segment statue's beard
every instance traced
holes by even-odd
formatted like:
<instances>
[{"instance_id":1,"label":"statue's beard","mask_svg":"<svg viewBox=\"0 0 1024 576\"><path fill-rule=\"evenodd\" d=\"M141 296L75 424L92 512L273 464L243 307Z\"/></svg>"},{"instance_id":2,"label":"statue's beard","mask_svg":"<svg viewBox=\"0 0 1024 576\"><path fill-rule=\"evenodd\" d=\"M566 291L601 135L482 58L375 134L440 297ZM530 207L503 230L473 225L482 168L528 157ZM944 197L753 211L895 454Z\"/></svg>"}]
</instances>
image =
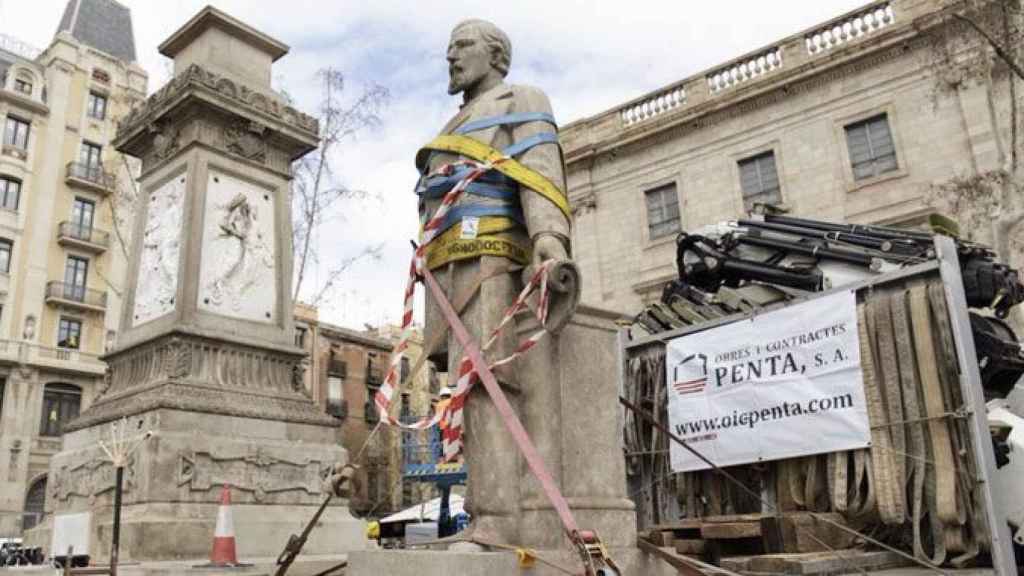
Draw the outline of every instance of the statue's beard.
<instances>
[{"instance_id":1,"label":"statue's beard","mask_svg":"<svg viewBox=\"0 0 1024 576\"><path fill-rule=\"evenodd\" d=\"M466 89L464 77L461 70L450 71L448 89L448 95L454 95L462 92Z\"/></svg>"}]
</instances>

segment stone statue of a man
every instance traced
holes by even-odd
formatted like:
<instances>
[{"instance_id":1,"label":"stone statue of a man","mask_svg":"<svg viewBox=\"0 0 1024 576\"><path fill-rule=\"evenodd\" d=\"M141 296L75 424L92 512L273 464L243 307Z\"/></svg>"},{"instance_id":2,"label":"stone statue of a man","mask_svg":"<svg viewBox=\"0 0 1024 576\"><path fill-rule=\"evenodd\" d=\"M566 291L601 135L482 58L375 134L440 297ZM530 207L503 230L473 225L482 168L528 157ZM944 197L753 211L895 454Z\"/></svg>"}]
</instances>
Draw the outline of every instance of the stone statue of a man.
<instances>
[{"instance_id":1,"label":"stone statue of a man","mask_svg":"<svg viewBox=\"0 0 1024 576\"><path fill-rule=\"evenodd\" d=\"M442 130L442 135L459 134L510 156L549 184L533 189L494 170L472 183L449 213L444 232L427 246L427 264L456 307L461 305L460 318L478 343L487 339L523 286L524 271L548 259L568 263L570 251L570 225L562 157L549 101L540 89L504 83L511 59L511 44L506 34L489 21L467 20L454 27L448 47L449 94L463 94L461 109ZM524 511L546 509L548 503L523 463L518 450L482 384L472 389L464 411L464 451L468 474L466 507L473 519L468 535L475 539L519 543L519 527ZM558 428L559 384L553 366L554 345L546 341L515 362L496 369L495 374L557 482L560 470ZM459 171L448 177L430 176L440 167L465 158L452 151L427 148L416 157L422 177L417 187L422 221L433 217L442 198L461 178ZM463 352L457 342L450 337L442 349L434 350L431 359L448 369L452 383ZM489 362L509 356L522 336L511 324L485 356ZM430 334L446 322L428 292L425 333Z\"/></svg>"}]
</instances>

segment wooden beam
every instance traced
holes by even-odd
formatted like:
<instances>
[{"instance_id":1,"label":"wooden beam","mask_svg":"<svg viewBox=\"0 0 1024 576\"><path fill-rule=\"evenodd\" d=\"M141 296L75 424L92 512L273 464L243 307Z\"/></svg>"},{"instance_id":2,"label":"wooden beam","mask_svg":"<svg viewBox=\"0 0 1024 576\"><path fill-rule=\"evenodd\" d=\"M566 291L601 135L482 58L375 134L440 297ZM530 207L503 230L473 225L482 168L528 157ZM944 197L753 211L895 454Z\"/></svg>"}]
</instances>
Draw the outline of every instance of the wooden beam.
<instances>
[{"instance_id":1,"label":"wooden beam","mask_svg":"<svg viewBox=\"0 0 1024 576\"><path fill-rule=\"evenodd\" d=\"M667 549L661 548L639 537L637 543L639 548L643 551L653 554L677 569L680 575L685 576L709 576L699 565L699 561L683 557Z\"/></svg>"},{"instance_id":2,"label":"wooden beam","mask_svg":"<svg viewBox=\"0 0 1024 576\"><path fill-rule=\"evenodd\" d=\"M704 539L725 539L758 538L761 536L761 526L759 521L757 522L736 522L708 523L701 526L701 534Z\"/></svg>"}]
</instances>

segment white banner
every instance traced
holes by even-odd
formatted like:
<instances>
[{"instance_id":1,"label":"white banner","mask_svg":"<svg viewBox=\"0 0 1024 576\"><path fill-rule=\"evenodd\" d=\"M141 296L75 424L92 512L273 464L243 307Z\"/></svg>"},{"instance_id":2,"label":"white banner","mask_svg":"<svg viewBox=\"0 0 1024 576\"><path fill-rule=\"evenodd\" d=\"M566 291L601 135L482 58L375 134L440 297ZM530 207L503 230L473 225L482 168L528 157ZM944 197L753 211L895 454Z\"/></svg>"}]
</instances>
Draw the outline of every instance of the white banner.
<instances>
[{"instance_id":1,"label":"white banner","mask_svg":"<svg viewBox=\"0 0 1024 576\"><path fill-rule=\"evenodd\" d=\"M841 292L672 340L667 345L668 412L671 430L716 465L726 466L868 447L870 431L864 394L856 313L856 295L852 292ZM679 444L671 441L671 467L676 473L711 468Z\"/></svg>"}]
</instances>

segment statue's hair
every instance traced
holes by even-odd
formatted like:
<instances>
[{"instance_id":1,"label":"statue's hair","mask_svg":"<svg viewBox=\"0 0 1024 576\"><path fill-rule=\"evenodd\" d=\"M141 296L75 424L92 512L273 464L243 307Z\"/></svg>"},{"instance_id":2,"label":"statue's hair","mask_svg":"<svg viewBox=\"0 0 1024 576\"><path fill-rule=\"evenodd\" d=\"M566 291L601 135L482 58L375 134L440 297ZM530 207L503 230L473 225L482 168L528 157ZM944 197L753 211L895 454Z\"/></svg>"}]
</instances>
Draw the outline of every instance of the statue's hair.
<instances>
[{"instance_id":1,"label":"statue's hair","mask_svg":"<svg viewBox=\"0 0 1024 576\"><path fill-rule=\"evenodd\" d=\"M453 34L463 28L472 28L477 31L489 50L497 57L494 66L504 78L507 74L510 66L512 49L510 40L506 33L490 21L479 19L468 19L457 24L453 30Z\"/></svg>"}]
</instances>

